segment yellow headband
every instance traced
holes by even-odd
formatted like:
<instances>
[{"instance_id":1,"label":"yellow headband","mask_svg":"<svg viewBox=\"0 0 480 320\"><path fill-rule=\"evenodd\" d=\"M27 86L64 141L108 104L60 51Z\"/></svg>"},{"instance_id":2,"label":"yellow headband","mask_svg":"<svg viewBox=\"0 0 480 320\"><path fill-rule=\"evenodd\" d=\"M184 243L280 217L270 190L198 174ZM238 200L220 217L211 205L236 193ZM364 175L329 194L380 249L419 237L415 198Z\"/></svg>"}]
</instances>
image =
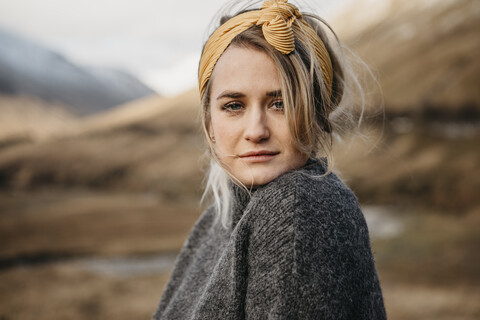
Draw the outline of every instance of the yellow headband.
<instances>
[{"instance_id":1,"label":"yellow headband","mask_svg":"<svg viewBox=\"0 0 480 320\"><path fill-rule=\"evenodd\" d=\"M301 30L305 33L307 39L311 42L320 61L323 78L329 97L331 96L332 90L332 83L333 73L331 60L324 44L315 31L308 23L303 20L301 14L296 6L286 2L289 0L268 0L263 3L261 9L243 13L230 19L222 25L211 35L206 44L199 65L199 87L201 96L205 94L206 85L212 73L216 63L220 57L234 38L254 25L261 25L264 36L267 42L277 50L283 54L290 54L295 48L295 40L293 31L291 25L296 21Z\"/></svg>"}]
</instances>

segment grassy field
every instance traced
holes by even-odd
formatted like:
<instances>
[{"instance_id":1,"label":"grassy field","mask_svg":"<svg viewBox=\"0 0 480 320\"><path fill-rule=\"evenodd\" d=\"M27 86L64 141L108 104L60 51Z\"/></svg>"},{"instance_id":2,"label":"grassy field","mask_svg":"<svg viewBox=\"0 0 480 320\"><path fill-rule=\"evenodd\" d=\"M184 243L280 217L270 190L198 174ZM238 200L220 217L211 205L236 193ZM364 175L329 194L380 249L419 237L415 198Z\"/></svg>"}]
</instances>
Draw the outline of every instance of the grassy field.
<instances>
[{"instance_id":1,"label":"grassy field","mask_svg":"<svg viewBox=\"0 0 480 320\"><path fill-rule=\"evenodd\" d=\"M0 302L0 319L148 319L159 300L169 272L135 276L113 276L91 272L81 262L83 257L93 257L146 256L159 253L174 254L178 251L194 221L199 217L198 203L188 203L181 205L159 203L154 196L142 194L109 193L78 191L74 192L45 192L34 194L0 194Z\"/></svg>"},{"instance_id":2,"label":"grassy field","mask_svg":"<svg viewBox=\"0 0 480 320\"><path fill-rule=\"evenodd\" d=\"M135 274L103 273L87 267L81 262L90 257L145 257L176 252L199 214L197 203L165 204L157 201L153 195L78 191L66 192L23 194L1 194L0 199L0 262L0 319L145 319L150 317L159 300L170 271L162 269L155 273L150 272ZM480 312L479 274L480 262L478 257L480 214L473 212L463 215L446 215L421 209L401 208L395 210L395 216L402 222L402 232L391 237L375 237L373 245L389 319L478 319Z\"/></svg>"},{"instance_id":3,"label":"grassy field","mask_svg":"<svg viewBox=\"0 0 480 320\"><path fill-rule=\"evenodd\" d=\"M157 271L131 273L105 272L85 265L89 259L115 259L119 257L137 259L140 267L147 258L176 254L201 211L198 201L202 176L200 156L201 145L198 131L182 117L184 110L178 109L177 113L109 131L63 139L4 147L0 157L0 319L147 319L154 311L168 277L169 269L159 266ZM480 203L476 194L480 181L476 168L480 156L476 147L480 132L478 122L460 124L449 122L436 123L418 122L400 117L386 120L384 130L378 126L362 129L366 139L347 139L335 155L342 176L365 205L395 205L391 208L402 224L402 232L388 237L375 237L373 244L389 319L478 319L480 315L480 289L478 248L480 244ZM454 134L448 135L448 126L452 126ZM177 131L167 129L173 122Z\"/></svg>"},{"instance_id":4,"label":"grassy field","mask_svg":"<svg viewBox=\"0 0 480 320\"><path fill-rule=\"evenodd\" d=\"M147 194L136 194L76 191L63 192L59 191L23 194L1 194L0 199L0 259L5 265L8 261L27 260L57 259L88 255L114 256L136 254L149 254L176 251L180 248L193 222L199 215L198 202L182 204L167 204L159 202L155 196Z\"/></svg>"},{"instance_id":5,"label":"grassy field","mask_svg":"<svg viewBox=\"0 0 480 320\"><path fill-rule=\"evenodd\" d=\"M477 252L480 244L480 237L478 230L480 223L480 212L472 212L468 214L455 216L436 212L426 209L405 208L400 210L405 223L403 232L392 238L378 239L373 243L377 265L382 283L387 311L390 319L478 319L480 315L480 274L480 260Z\"/></svg>"}]
</instances>

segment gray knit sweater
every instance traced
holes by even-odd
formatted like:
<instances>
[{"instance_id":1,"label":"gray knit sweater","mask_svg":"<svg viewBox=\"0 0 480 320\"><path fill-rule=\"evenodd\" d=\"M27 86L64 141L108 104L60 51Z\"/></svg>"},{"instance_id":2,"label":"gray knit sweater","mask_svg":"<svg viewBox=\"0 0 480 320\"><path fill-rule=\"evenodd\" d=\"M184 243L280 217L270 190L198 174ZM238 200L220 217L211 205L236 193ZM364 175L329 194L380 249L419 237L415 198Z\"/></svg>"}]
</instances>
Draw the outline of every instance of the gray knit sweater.
<instances>
[{"instance_id":1,"label":"gray knit sweater","mask_svg":"<svg viewBox=\"0 0 480 320\"><path fill-rule=\"evenodd\" d=\"M240 188L232 184L233 202L231 209L232 224L226 229L218 222L212 206L204 212L194 227L177 260L175 267L153 319L340 319L386 319L381 291L370 246L367 226L355 196L333 173L320 177L324 172L323 164L310 161L304 168L284 174L268 184L254 191L251 197Z\"/></svg>"}]
</instances>

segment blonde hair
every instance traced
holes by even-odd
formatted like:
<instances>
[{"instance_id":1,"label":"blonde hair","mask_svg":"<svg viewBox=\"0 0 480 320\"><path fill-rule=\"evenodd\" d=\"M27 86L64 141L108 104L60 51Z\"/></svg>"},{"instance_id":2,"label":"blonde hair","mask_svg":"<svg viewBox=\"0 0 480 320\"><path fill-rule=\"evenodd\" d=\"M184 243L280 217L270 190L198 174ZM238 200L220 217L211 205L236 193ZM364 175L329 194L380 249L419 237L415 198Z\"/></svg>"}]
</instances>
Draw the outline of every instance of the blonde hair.
<instances>
[{"instance_id":1,"label":"blonde hair","mask_svg":"<svg viewBox=\"0 0 480 320\"><path fill-rule=\"evenodd\" d=\"M355 58L346 56L350 52L344 48L333 31L324 20L313 14L302 13L302 19L309 24L323 42L331 60L333 75L331 86L331 96L327 90L322 71L321 62L315 52L314 47L300 26L292 26L295 38L295 50L287 55L278 51L265 39L260 26L253 26L238 35L231 41L230 46L253 48L265 52L274 61L279 73L285 115L290 133L293 142L300 151L315 158L327 158L328 173L333 165L332 148L334 135L340 135L356 124L362 116L365 102L362 86L352 64ZM201 97L202 109L202 124L209 148L209 152L211 159L205 190L202 200L211 195L222 225L227 226L229 222L229 210L231 199L229 183L229 178L248 191L221 163L215 153L212 139L209 133L210 123L210 94L211 80L207 81L204 92ZM350 108L356 104L360 105L360 117L355 117ZM226 16L221 19L221 24L225 23L230 17ZM330 37L334 40L335 47L331 45ZM325 29L331 33L329 38Z\"/></svg>"}]
</instances>

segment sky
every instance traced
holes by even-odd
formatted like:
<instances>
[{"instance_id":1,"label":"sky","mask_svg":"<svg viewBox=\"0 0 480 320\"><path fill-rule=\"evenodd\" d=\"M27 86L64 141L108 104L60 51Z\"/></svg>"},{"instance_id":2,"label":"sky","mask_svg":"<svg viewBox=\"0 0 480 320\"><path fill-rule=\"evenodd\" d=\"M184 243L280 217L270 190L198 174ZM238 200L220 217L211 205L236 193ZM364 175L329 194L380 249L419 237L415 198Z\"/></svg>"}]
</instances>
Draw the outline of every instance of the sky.
<instances>
[{"instance_id":1,"label":"sky","mask_svg":"<svg viewBox=\"0 0 480 320\"><path fill-rule=\"evenodd\" d=\"M201 48L212 28L212 21L220 8L231 1L221 0L134 0L0 0L0 28L4 28L59 52L75 63L84 65L122 69L131 73L164 96L171 96L196 86L197 69ZM351 0L302 0L303 8L308 8L327 18Z\"/></svg>"}]
</instances>

